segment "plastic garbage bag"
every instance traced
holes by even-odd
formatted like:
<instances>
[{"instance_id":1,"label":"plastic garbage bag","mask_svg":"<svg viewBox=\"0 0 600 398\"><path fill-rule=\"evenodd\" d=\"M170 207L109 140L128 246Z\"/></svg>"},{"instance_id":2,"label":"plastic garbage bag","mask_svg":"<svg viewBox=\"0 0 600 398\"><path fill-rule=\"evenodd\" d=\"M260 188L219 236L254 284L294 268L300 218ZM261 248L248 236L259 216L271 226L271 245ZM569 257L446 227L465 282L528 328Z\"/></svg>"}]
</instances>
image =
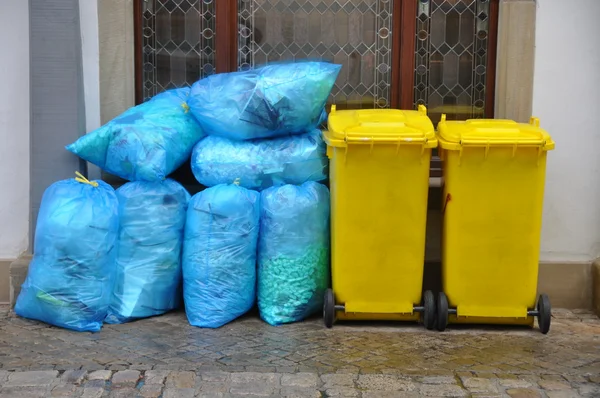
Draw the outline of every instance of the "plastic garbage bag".
<instances>
[{"instance_id":1,"label":"plastic garbage bag","mask_svg":"<svg viewBox=\"0 0 600 398\"><path fill-rule=\"evenodd\" d=\"M163 181L153 182L138 181L125 184L116 191L119 202L120 223L116 255L115 278L108 315L106 319L106 323L119 323L141 318L159 315L179 307L181 303L181 257L184 227L187 207L190 195L178 182L168 179Z\"/></svg>"},{"instance_id":2,"label":"plastic garbage bag","mask_svg":"<svg viewBox=\"0 0 600 398\"><path fill-rule=\"evenodd\" d=\"M183 260L184 298L187 317L191 325L200 327L217 328L235 319L250 310L255 303L256 283L256 252L259 229L260 193L233 184L227 185L222 184L205 190L192 197L188 209L185 233Z\"/></svg>"},{"instance_id":3,"label":"plastic garbage bag","mask_svg":"<svg viewBox=\"0 0 600 398\"><path fill-rule=\"evenodd\" d=\"M207 134L220 136L236 140L246 140L309 132L325 119L324 107L342 66L324 62L274 63L252 70L212 75L197 82L192 87L188 103L192 112Z\"/></svg>"},{"instance_id":4,"label":"plastic garbage bag","mask_svg":"<svg viewBox=\"0 0 600 398\"><path fill-rule=\"evenodd\" d=\"M240 185L246 188L261 190L275 185L294 184L298 185L308 181L321 181L326 179L328 174L328 160L326 156L326 147L323 141L319 129L307 134L249 141L235 141L215 136L206 137L197 144L193 151L191 164L194 175L199 182L206 186L212 186L233 181L239 179Z\"/></svg>"},{"instance_id":5,"label":"plastic garbage bag","mask_svg":"<svg viewBox=\"0 0 600 398\"><path fill-rule=\"evenodd\" d=\"M182 88L163 92L144 103L131 108L119 116L93 132L85 135L66 147L66 149L112 174L131 181L143 180L148 181L162 180L188 160L194 145L204 136L201 128L192 116L186 103L190 88Z\"/></svg>"},{"instance_id":6,"label":"plastic garbage bag","mask_svg":"<svg viewBox=\"0 0 600 398\"><path fill-rule=\"evenodd\" d=\"M314 182L307 182L299 186L287 185L265 189L261 194L261 222L258 251L258 305L261 318L271 325L278 325L302 320L322 309L324 293L329 284L330 234L329 224L330 206L329 190L324 185Z\"/></svg>"},{"instance_id":7,"label":"plastic garbage bag","mask_svg":"<svg viewBox=\"0 0 600 398\"><path fill-rule=\"evenodd\" d=\"M30 264L28 274L16 303L15 311L18 315L50 324L78 331L99 331L106 316L110 298L111 275L114 264L114 250L118 229L118 203L113 187L101 181L89 182L82 177L55 182L44 193L38 215L33 258Z\"/></svg>"}]
</instances>

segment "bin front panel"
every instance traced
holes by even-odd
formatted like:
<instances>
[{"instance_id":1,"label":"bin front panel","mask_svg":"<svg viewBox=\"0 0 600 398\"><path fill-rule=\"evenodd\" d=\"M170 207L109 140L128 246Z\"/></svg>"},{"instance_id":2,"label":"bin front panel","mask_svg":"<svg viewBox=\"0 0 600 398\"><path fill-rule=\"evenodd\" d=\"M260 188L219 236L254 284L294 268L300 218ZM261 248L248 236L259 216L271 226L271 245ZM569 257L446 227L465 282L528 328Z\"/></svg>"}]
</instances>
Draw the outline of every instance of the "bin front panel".
<instances>
[{"instance_id":1,"label":"bin front panel","mask_svg":"<svg viewBox=\"0 0 600 398\"><path fill-rule=\"evenodd\" d=\"M346 305L346 314L338 314L341 319L417 319L412 306L420 303L423 275L429 168L431 149L418 145L357 145L342 147L330 147L331 162L332 236L332 281L337 303Z\"/></svg>"},{"instance_id":2,"label":"bin front panel","mask_svg":"<svg viewBox=\"0 0 600 398\"><path fill-rule=\"evenodd\" d=\"M546 159L546 152L534 147L493 146L488 148L471 147L461 150L442 150L445 185L444 191L443 264L442 272L443 285L451 306L457 308L458 316L497 318L498 317L527 318L527 309L533 309L536 299Z\"/></svg>"}]
</instances>

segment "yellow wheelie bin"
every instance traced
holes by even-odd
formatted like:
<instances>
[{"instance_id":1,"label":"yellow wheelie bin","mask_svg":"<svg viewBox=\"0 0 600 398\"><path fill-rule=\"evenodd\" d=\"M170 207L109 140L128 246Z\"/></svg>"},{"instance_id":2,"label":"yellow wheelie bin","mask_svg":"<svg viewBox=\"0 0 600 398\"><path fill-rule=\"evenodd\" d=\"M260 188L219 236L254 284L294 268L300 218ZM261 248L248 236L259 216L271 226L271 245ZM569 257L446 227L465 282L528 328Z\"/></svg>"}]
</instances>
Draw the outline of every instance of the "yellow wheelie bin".
<instances>
[{"instance_id":1,"label":"yellow wheelie bin","mask_svg":"<svg viewBox=\"0 0 600 398\"><path fill-rule=\"evenodd\" d=\"M422 106L415 112L391 109L351 110L336 110L334 105L328 119L328 130L323 132L330 164L332 253L332 288L326 291L323 311L325 327L331 328L335 320L419 320L421 315L425 326L432 330L435 317L435 299L431 292L422 293L430 162L432 148L438 147L433 124L428 117L426 108Z\"/></svg>"},{"instance_id":2,"label":"yellow wheelie bin","mask_svg":"<svg viewBox=\"0 0 600 398\"><path fill-rule=\"evenodd\" d=\"M547 151L554 149L555 145L548 133L540 128L538 119L532 117L529 124L505 120L484 119L461 121L447 121L444 114L438 126L439 151L443 164L444 188L442 248L442 290L437 299L437 327L441 332L449 323L500 324L533 325L536 315L542 333L547 333L550 327L551 309L547 295L541 293L536 302L543 200Z\"/></svg>"}]
</instances>

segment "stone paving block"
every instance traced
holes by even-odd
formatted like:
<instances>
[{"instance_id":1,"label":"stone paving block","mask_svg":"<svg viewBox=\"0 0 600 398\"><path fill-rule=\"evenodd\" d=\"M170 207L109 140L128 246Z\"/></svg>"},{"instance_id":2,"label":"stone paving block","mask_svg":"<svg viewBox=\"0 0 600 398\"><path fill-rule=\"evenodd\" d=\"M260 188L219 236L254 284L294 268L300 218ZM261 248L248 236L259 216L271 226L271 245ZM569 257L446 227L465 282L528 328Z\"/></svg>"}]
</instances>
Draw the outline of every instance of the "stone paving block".
<instances>
[{"instance_id":1,"label":"stone paving block","mask_svg":"<svg viewBox=\"0 0 600 398\"><path fill-rule=\"evenodd\" d=\"M166 388L163 393L162 397L165 398L194 398L195 394L195 390L192 388Z\"/></svg>"},{"instance_id":2,"label":"stone paving block","mask_svg":"<svg viewBox=\"0 0 600 398\"><path fill-rule=\"evenodd\" d=\"M577 391L571 390L559 390L557 391L547 391L546 394L548 398L581 398L581 395L576 392Z\"/></svg>"},{"instance_id":3,"label":"stone paving block","mask_svg":"<svg viewBox=\"0 0 600 398\"><path fill-rule=\"evenodd\" d=\"M589 379L590 382L600 384L600 375L592 375L594 376L590 376Z\"/></svg>"},{"instance_id":4,"label":"stone paving block","mask_svg":"<svg viewBox=\"0 0 600 398\"><path fill-rule=\"evenodd\" d=\"M6 379L7 380L9 372L4 370L0 370L0 388L3 382L4 383Z\"/></svg>"},{"instance_id":5,"label":"stone paving block","mask_svg":"<svg viewBox=\"0 0 600 398\"><path fill-rule=\"evenodd\" d=\"M460 379L463 383L463 386L473 393L497 393L498 389L494 382L490 379L480 378L474 378L464 377Z\"/></svg>"},{"instance_id":6,"label":"stone paving block","mask_svg":"<svg viewBox=\"0 0 600 398\"><path fill-rule=\"evenodd\" d=\"M229 390L231 385L229 383L225 382L202 382L200 386L199 391L201 391L205 393L227 393Z\"/></svg>"},{"instance_id":7,"label":"stone paving block","mask_svg":"<svg viewBox=\"0 0 600 398\"><path fill-rule=\"evenodd\" d=\"M532 387L533 383L530 382L526 380L516 379L498 379L498 381L499 385L503 387L508 389L523 388L527 388Z\"/></svg>"},{"instance_id":8,"label":"stone paving block","mask_svg":"<svg viewBox=\"0 0 600 398\"><path fill-rule=\"evenodd\" d=\"M555 381L564 382L565 380L562 375L554 374L542 374L541 377L541 379L546 380L551 380Z\"/></svg>"},{"instance_id":9,"label":"stone paving block","mask_svg":"<svg viewBox=\"0 0 600 398\"><path fill-rule=\"evenodd\" d=\"M87 378L89 379L87 380L104 380L106 381L111 379L112 373L110 370L97 370L88 374Z\"/></svg>"},{"instance_id":10,"label":"stone paving block","mask_svg":"<svg viewBox=\"0 0 600 398\"><path fill-rule=\"evenodd\" d=\"M168 374L165 384L167 388L177 388L179 389L194 388L196 383L196 373L189 371L173 371Z\"/></svg>"},{"instance_id":11,"label":"stone paving block","mask_svg":"<svg viewBox=\"0 0 600 398\"><path fill-rule=\"evenodd\" d=\"M511 398L538 398L542 397L542 396L539 391L536 390L531 388L518 388L514 389L509 389L505 391Z\"/></svg>"},{"instance_id":12,"label":"stone paving block","mask_svg":"<svg viewBox=\"0 0 600 398\"><path fill-rule=\"evenodd\" d=\"M104 390L103 388L93 387L91 387L87 388L87 387L83 389L83 393L81 397L82 398L99 398L103 396Z\"/></svg>"},{"instance_id":13,"label":"stone paving block","mask_svg":"<svg viewBox=\"0 0 600 398\"><path fill-rule=\"evenodd\" d=\"M585 384L578 387L578 391L581 396L586 397L591 397L596 398L600 397L600 385L588 383L589 384Z\"/></svg>"},{"instance_id":14,"label":"stone paving block","mask_svg":"<svg viewBox=\"0 0 600 398\"><path fill-rule=\"evenodd\" d=\"M136 398L139 392L135 389L130 387L124 387L114 390L112 390L109 395L110 398Z\"/></svg>"},{"instance_id":15,"label":"stone paving block","mask_svg":"<svg viewBox=\"0 0 600 398\"><path fill-rule=\"evenodd\" d=\"M58 375L58 371L54 370L49 371L34 371L16 372L9 374L7 383L6 381L3 387L28 387L45 386L49 386L56 380Z\"/></svg>"},{"instance_id":16,"label":"stone paving block","mask_svg":"<svg viewBox=\"0 0 600 398\"><path fill-rule=\"evenodd\" d=\"M205 392L199 391L201 392L196 393L196 397L201 398L229 398L229 394L223 393L217 393Z\"/></svg>"},{"instance_id":17,"label":"stone paving block","mask_svg":"<svg viewBox=\"0 0 600 398\"><path fill-rule=\"evenodd\" d=\"M61 380L63 383L67 383L80 385L85 378L87 371L83 370L68 370L61 376Z\"/></svg>"},{"instance_id":18,"label":"stone paving block","mask_svg":"<svg viewBox=\"0 0 600 398\"><path fill-rule=\"evenodd\" d=\"M140 372L135 370L123 370L121 371L117 371L112 377L112 384L113 388L123 388L128 387L132 388L136 386L138 381L140 378Z\"/></svg>"},{"instance_id":19,"label":"stone paving block","mask_svg":"<svg viewBox=\"0 0 600 398\"><path fill-rule=\"evenodd\" d=\"M282 387L279 394L280 397L291 398L321 398L321 392L315 388L295 387Z\"/></svg>"},{"instance_id":20,"label":"stone paving block","mask_svg":"<svg viewBox=\"0 0 600 398\"><path fill-rule=\"evenodd\" d=\"M140 395L145 398L157 398L162 394L164 385L160 384L145 384L141 387L140 391Z\"/></svg>"},{"instance_id":21,"label":"stone paving block","mask_svg":"<svg viewBox=\"0 0 600 398\"><path fill-rule=\"evenodd\" d=\"M144 373L144 383L147 384L163 384L168 375L169 375L170 371L158 370L149 370Z\"/></svg>"},{"instance_id":22,"label":"stone paving block","mask_svg":"<svg viewBox=\"0 0 600 398\"><path fill-rule=\"evenodd\" d=\"M419 393L415 392L398 391L394 392L384 391L377 391L373 392L367 391L362 391L362 398L416 398L420 397Z\"/></svg>"},{"instance_id":23,"label":"stone paving block","mask_svg":"<svg viewBox=\"0 0 600 398\"><path fill-rule=\"evenodd\" d=\"M421 386L420 391L421 395L432 397L466 397L469 395L466 390L457 385L445 384L436 384L438 385L430 384L425 384Z\"/></svg>"},{"instance_id":24,"label":"stone paving block","mask_svg":"<svg viewBox=\"0 0 600 398\"><path fill-rule=\"evenodd\" d=\"M267 373L245 372L231 374L231 382L235 384L255 382L259 383L275 385L279 385L281 375L274 373Z\"/></svg>"},{"instance_id":25,"label":"stone paving block","mask_svg":"<svg viewBox=\"0 0 600 398\"><path fill-rule=\"evenodd\" d=\"M311 388L316 388L319 382L319 378L317 374L309 373L298 373L294 374L283 374L281 378L281 385L284 386L298 387Z\"/></svg>"},{"instance_id":26,"label":"stone paving block","mask_svg":"<svg viewBox=\"0 0 600 398\"><path fill-rule=\"evenodd\" d=\"M387 391L414 391L416 387L412 381L401 378L397 376L389 375L359 375L357 383L360 388L368 390Z\"/></svg>"},{"instance_id":27,"label":"stone paving block","mask_svg":"<svg viewBox=\"0 0 600 398\"><path fill-rule=\"evenodd\" d=\"M327 397L339 397L350 398L359 397L359 390L353 389L355 388L342 387L338 387L336 388L330 388L325 391Z\"/></svg>"},{"instance_id":28,"label":"stone paving block","mask_svg":"<svg viewBox=\"0 0 600 398\"><path fill-rule=\"evenodd\" d=\"M571 386L565 382L558 381L552 380L542 380L538 382L538 383L540 387L547 391L565 390L570 389L571 389Z\"/></svg>"},{"instance_id":29,"label":"stone paving block","mask_svg":"<svg viewBox=\"0 0 600 398\"><path fill-rule=\"evenodd\" d=\"M475 377L479 378L488 379L495 379L497 378L496 373L490 372L482 372L478 371L475 373Z\"/></svg>"},{"instance_id":30,"label":"stone paving block","mask_svg":"<svg viewBox=\"0 0 600 398\"><path fill-rule=\"evenodd\" d=\"M363 391L362 398L418 398L422 396L416 391L373 391L375 392L367 391Z\"/></svg>"},{"instance_id":31,"label":"stone paving block","mask_svg":"<svg viewBox=\"0 0 600 398\"><path fill-rule=\"evenodd\" d=\"M323 381L325 390L326 389L340 387L355 387L355 382L358 378L358 375L354 374L335 374L325 374L321 376L321 380Z\"/></svg>"},{"instance_id":32,"label":"stone paving block","mask_svg":"<svg viewBox=\"0 0 600 398\"><path fill-rule=\"evenodd\" d=\"M105 380L95 379L97 380L89 380L83 384L83 387L88 388L105 388L105 387L107 383Z\"/></svg>"},{"instance_id":33,"label":"stone paving block","mask_svg":"<svg viewBox=\"0 0 600 398\"><path fill-rule=\"evenodd\" d=\"M425 376L427 377L422 377L418 378L418 381L424 384L456 384L457 382L456 378L455 378L451 376Z\"/></svg>"},{"instance_id":34,"label":"stone paving block","mask_svg":"<svg viewBox=\"0 0 600 398\"><path fill-rule=\"evenodd\" d=\"M249 381L245 383L236 383L231 385L230 390L231 394L245 395L264 396L268 397L276 393L277 389L273 383L264 383L257 381Z\"/></svg>"},{"instance_id":35,"label":"stone paving block","mask_svg":"<svg viewBox=\"0 0 600 398\"><path fill-rule=\"evenodd\" d=\"M52 390L51 395L54 397L63 397L67 396L68 397L78 395L76 392L77 387L75 385L71 384L64 384L56 386Z\"/></svg>"},{"instance_id":36,"label":"stone paving block","mask_svg":"<svg viewBox=\"0 0 600 398\"><path fill-rule=\"evenodd\" d=\"M44 398L50 396L49 388L45 387L3 387L0 391L0 398Z\"/></svg>"},{"instance_id":37,"label":"stone paving block","mask_svg":"<svg viewBox=\"0 0 600 398\"><path fill-rule=\"evenodd\" d=\"M197 378L197 382L198 384L199 380L210 382L225 382L229 380L230 378L230 373L226 372L201 372L199 376L200 376L198 380Z\"/></svg>"}]
</instances>

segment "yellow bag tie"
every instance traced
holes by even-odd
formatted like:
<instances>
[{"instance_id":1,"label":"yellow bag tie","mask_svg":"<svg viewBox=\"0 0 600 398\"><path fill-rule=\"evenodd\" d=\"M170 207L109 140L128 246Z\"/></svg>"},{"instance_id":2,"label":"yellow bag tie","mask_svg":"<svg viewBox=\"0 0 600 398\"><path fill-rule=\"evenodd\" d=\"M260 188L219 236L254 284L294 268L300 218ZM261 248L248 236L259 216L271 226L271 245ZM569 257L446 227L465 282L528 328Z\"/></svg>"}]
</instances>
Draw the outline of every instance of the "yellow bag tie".
<instances>
[{"instance_id":1,"label":"yellow bag tie","mask_svg":"<svg viewBox=\"0 0 600 398\"><path fill-rule=\"evenodd\" d=\"M190 109L189 105L185 102L184 101L181 105L181 106L184 110L184 113L188 113Z\"/></svg>"},{"instance_id":2,"label":"yellow bag tie","mask_svg":"<svg viewBox=\"0 0 600 398\"><path fill-rule=\"evenodd\" d=\"M75 172L76 176L75 180L81 183L88 184L94 187L98 187L100 185L95 181L90 181L79 172L77 171Z\"/></svg>"},{"instance_id":3,"label":"yellow bag tie","mask_svg":"<svg viewBox=\"0 0 600 398\"><path fill-rule=\"evenodd\" d=\"M233 182L234 185L239 186L241 182L240 178L236 178Z\"/></svg>"}]
</instances>

